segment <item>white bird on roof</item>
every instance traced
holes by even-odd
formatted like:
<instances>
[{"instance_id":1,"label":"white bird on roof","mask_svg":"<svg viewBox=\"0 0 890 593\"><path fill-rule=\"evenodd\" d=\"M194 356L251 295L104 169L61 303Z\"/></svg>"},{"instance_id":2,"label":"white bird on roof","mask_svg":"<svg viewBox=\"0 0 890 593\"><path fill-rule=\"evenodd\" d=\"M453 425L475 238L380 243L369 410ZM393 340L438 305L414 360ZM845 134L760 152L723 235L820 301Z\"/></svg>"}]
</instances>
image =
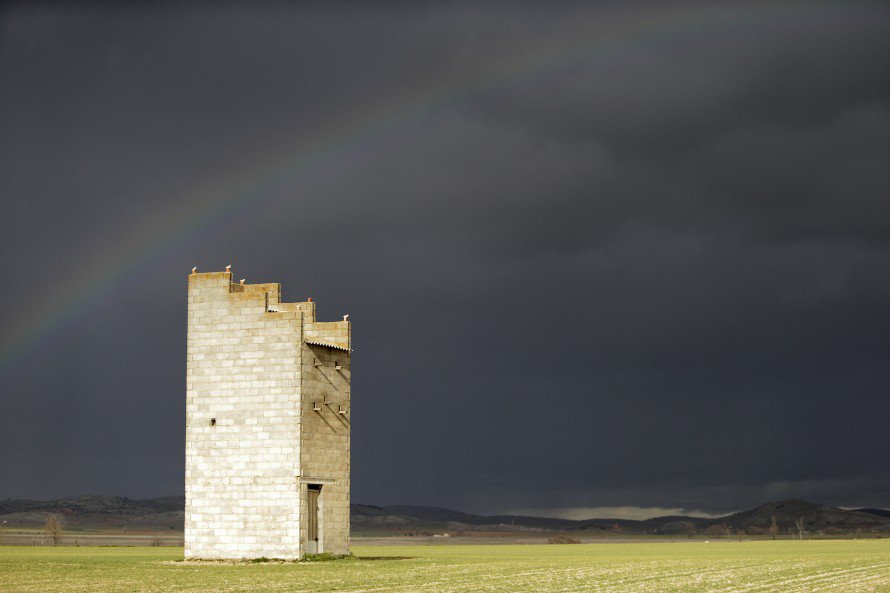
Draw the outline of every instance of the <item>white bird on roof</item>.
<instances>
[{"instance_id":1,"label":"white bird on roof","mask_svg":"<svg viewBox=\"0 0 890 593\"><path fill-rule=\"evenodd\" d=\"M226 272L231 272L231 265L227 265L225 269Z\"/></svg>"},{"instance_id":2,"label":"white bird on roof","mask_svg":"<svg viewBox=\"0 0 890 593\"><path fill-rule=\"evenodd\" d=\"M197 273L197 266L196 266L192 268L192 272L193 274Z\"/></svg>"}]
</instances>

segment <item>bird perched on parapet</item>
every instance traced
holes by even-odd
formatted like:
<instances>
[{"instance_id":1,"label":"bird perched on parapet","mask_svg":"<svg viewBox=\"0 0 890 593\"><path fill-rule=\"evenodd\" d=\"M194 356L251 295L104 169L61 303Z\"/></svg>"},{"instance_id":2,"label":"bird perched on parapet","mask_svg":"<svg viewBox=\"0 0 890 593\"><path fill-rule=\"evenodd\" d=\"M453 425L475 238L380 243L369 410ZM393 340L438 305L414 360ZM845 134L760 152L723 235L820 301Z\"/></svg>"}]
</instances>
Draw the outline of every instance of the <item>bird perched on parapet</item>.
<instances>
[{"instance_id":1,"label":"bird perched on parapet","mask_svg":"<svg viewBox=\"0 0 890 593\"><path fill-rule=\"evenodd\" d=\"M349 314L345 314L343 317L343 321L349 321Z\"/></svg>"},{"instance_id":2,"label":"bird perched on parapet","mask_svg":"<svg viewBox=\"0 0 890 593\"><path fill-rule=\"evenodd\" d=\"M240 282L241 285L244 285L246 281L246 279L241 279Z\"/></svg>"},{"instance_id":3,"label":"bird perched on parapet","mask_svg":"<svg viewBox=\"0 0 890 593\"><path fill-rule=\"evenodd\" d=\"M226 272L231 272L231 265L227 265L225 269Z\"/></svg>"},{"instance_id":4,"label":"bird perched on parapet","mask_svg":"<svg viewBox=\"0 0 890 593\"><path fill-rule=\"evenodd\" d=\"M197 273L197 268L196 266L192 268L192 272L193 274Z\"/></svg>"}]
</instances>

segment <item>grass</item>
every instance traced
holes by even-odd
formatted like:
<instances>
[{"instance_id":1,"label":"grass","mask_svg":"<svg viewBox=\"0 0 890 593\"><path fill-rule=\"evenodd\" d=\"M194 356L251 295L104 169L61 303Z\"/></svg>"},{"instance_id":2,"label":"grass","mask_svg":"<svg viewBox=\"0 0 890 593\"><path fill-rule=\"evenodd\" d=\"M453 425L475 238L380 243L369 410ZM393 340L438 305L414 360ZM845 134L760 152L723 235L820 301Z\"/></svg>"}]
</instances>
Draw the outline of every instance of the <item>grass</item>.
<instances>
[{"instance_id":1,"label":"grass","mask_svg":"<svg viewBox=\"0 0 890 593\"><path fill-rule=\"evenodd\" d=\"M181 563L182 548L0 547L0 590L4 593L35 592L117 592L140 593L173 591L210 593L259 591L280 592L427 592L437 593L467 591L501 592L544 591L731 593L742 592L890 592L890 540L789 541L598 544L570 545L502 545L354 547L354 557L327 562L275 563Z\"/></svg>"}]
</instances>

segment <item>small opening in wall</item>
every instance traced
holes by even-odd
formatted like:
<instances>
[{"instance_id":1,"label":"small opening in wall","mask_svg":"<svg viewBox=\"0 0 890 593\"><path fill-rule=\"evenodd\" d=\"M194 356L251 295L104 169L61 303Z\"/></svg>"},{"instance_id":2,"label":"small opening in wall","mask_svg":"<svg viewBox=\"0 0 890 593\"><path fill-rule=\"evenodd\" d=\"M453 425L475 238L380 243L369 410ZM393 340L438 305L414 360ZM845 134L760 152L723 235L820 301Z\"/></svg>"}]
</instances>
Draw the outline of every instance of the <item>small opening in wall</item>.
<instances>
[{"instance_id":1,"label":"small opening in wall","mask_svg":"<svg viewBox=\"0 0 890 593\"><path fill-rule=\"evenodd\" d=\"M210 426L215 426L217 421L216 418L211 418L210 421Z\"/></svg>"}]
</instances>

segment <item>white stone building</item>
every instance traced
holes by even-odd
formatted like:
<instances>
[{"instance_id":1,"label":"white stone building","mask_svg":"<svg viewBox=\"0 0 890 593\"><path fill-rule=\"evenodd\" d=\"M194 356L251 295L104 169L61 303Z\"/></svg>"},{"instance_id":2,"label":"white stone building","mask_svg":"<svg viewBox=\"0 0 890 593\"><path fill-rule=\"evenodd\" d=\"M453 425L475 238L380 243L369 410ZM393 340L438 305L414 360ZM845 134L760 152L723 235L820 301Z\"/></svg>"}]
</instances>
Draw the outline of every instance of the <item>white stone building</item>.
<instances>
[{"instance_id":1,"label":"white stone building","mask_svg":"<svg viewBox=\"0 0 890 593\"><path fill-rule=\"evenodd\" d=\"M293 559L309 553L347 554L349 546L350 439L350 373L351 327L348 317L336 322L316 322L314 301L282 303L279 283L252 284L233 283L229 267L225 272L193 273L188 277L188 316L186 405L185 558L249 559L259 557Z\"/></svg>"}]
</instances>

